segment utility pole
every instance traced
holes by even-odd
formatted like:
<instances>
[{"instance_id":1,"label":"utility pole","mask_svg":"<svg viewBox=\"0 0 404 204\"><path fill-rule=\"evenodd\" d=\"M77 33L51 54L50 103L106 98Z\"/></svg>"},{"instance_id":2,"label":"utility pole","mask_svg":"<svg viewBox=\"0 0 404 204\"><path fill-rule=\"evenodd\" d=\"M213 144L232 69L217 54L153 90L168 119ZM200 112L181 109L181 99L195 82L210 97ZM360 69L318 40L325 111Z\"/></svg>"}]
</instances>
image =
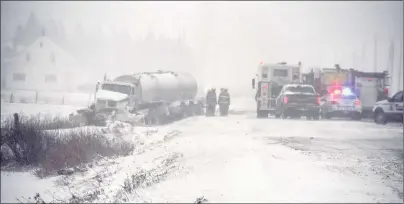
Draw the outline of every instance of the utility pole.
<instances>
[{"instance_id":1,"label":"utility pole","mask_svg":"<svg viewBox=\"0 0 404 204\"><path fill-rule=\"evenodd\" d=\"M387 69L388 73L392 76L394 72L394 41L392 38L390 44L389 48L388 63Z\"/></svg>"},{"instance_id":2,"label":"utility pole","mask_svg":"<svg viewBox=\"0 0 404 204\"><path fill-rule=\"evenodd\" d=\"M398 69L399 67L398 74L399 79L398 82L398 90L402 90L403 88L403 79L404 81L403 71L404 67L403 69L403 39L401 39L400 46L400 59Z\"/></svg>"},{"instance_id":3,"label":"utility pole","mask_svg":"<svg viewBox=\"0 0 404 204\"><path fill-rule=\"evenodd\" d=\"M377 72L377 35L375 35L374 40L374 72Z\"/></svg>"},{"instance_id":4,"label":"utility pole","mask_svg":"<svg viewBox=\"0 0 404 204\"><path fill-rule=\"evenodd\" d=\"M360 59L361 63L360 63L361 65L361 70L363 71L365 68L367 64L366 61L366 42L364 42L362 47L361 60Z\"/></svg>"},{"instance_id":5,"label":"utility pole","mask_svg":"<svg viewBox=\"0 0 404 204\"><path fill-rule=\"evenodd\" d=\"M356 56L355 49L352 54L352 68L357 70L356 63L355 64L356 60L355 62L356 58L355 60L355 54Z\"/></svg>"}]
</instances>

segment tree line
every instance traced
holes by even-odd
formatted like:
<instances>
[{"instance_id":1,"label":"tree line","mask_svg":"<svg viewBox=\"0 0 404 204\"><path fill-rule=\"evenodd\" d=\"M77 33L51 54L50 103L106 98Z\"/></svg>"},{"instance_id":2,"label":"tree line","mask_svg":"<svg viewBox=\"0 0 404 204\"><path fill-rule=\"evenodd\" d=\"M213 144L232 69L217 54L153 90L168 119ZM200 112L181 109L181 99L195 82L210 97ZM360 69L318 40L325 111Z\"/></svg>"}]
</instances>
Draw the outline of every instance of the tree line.
<instances>
[{"instance_id":1,"label":"tree line","mask_svg":"<svg viewBox=\"0 0 404 204\"><path fill-rule=\"evenodd\" d=\"M112 69L123 72L128 71L134 72L161 69L170 69L176 71L184 71L193 65L194 57L194 53L191 47L182 38L171 38L163 36L158 36L150 31L145 37L134 39L126 29L122 29L108 34L103 31L100 24L97 28L92 30L88 29L82 23L77 23L72 33L68 35L62 22L53 20L46 23L40 22L34 13L31 13L25 25L21 25L17 27L11 40L12 46L5 47L3 51L5 57L11 57L20 51L28 47L37 39L42 36L46 36L77 60L82 65L87 68L105 72Z\"/></svg>"}]
</instances>

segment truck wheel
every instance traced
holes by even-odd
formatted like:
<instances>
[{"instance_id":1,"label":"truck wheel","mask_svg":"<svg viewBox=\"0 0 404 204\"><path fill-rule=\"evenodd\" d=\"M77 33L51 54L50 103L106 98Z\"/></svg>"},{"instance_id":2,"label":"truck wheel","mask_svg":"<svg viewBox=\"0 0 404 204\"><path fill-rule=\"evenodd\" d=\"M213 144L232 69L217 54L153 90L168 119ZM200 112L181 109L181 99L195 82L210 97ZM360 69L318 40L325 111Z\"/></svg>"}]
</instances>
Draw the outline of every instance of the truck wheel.
<instances>
[{"instance_id":1,"label":"truck wheel","mask_svg":"<svg viewBox=\"0 0 404 204\"><path fill-rule=\"evenodd\" d=\"M378 109L375 111L374 120L376 124L380 124L384 125L387 124L387 121L384 111L380 109Z\"/></svg>"}]
</instances>

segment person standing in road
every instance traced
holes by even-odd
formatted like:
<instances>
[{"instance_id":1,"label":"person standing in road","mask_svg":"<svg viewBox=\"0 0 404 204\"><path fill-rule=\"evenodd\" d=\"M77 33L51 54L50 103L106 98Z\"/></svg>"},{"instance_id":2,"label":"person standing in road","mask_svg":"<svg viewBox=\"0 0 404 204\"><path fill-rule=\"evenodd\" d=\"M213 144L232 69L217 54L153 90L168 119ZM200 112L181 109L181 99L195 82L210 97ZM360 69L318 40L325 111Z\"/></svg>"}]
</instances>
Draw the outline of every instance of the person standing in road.
<instances>
[{"instance_id":1,"label":"person standing in road","mask_svg":"<svg viewBox=\"0 0 404 204\"><path fill-rule=\"evenodd\" d=\"M214 88L212 88L212 89L208 91L206 98L207 109L206 112L206 116L213 116L215 115L215 111L217 103L216 93Z\"/></svg>"},{"instance_id":2,"label":"person standing in road","mask_svg":"<svg viewBox=\"0 0 404 204\"><path fill-rule=\"evenodd\" d=\"M223 88L222 88L220 93L219 96L218 102L220 110L221 117L222 116L226 116L228 115L228 111L230 104L230 96L227 89Z\"/></svg>"},{"instance_id":3,"label":"person standing in road","mask_svg":"<svg viewBox=\"0 0 404 204\"><path fill-rule=\"evenodd\" d=\"M217 100L218 102L217 97L216 90L217 89L213 88L212 93L212 100L211 98L212 102L212 113L214 117L215 115L216 109L216 105L218 104Z\"/></svg>"}]
</instances>

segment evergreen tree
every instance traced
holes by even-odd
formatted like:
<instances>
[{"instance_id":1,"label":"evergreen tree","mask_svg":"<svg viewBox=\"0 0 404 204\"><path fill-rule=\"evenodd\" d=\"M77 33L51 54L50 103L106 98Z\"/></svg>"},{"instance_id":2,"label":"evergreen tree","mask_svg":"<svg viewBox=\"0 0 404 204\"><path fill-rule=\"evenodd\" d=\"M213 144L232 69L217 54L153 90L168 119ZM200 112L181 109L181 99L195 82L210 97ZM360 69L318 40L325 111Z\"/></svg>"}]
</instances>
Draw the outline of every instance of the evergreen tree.
<instances>
[{"instance_id":1,"label":"evergreen tree","mask_svg":"<svg viewBox=\"0 0 404 204\"><path fill-rule=\"evenodd\" d=\"M31 45L35 40L41 36L42 27L41 26L38 21L36 16L35 13L32 12L29 17L27 22L25 26L24 32L23 34L22 45L27 46Z\"/></svg>"},{"instance_id":2,"label":"evergreen tree","mask_svg":"<svg viewBox=\"0 0 404 204\"><path fill-rule=\"evenodd\" d=\"M65 49L68 47L66 45L68 44L67 39L65 28L65 27L62 21L60 20L59 20L56 26L57 28L57 41L60 45L62 47Z\"/></svg>"},{"instance_id":3,"label":"evergreen tree","mask_svg":"<svg viewBox=\"0 0 404 204\"><path fill-rule=\"evenodd\" d=\"M13 41L13 46L15 50L17 46L22 44L23 39L24 35L24 31L22 26L21 25L17 25L19 26L17 27L12 41Z\"/></svg>"},{"instance_id":4,"label":"evergreen tree","mask_svg":"<svg viewBox=\"0 0 404 204\"><path fill-rule=\"evenodd\" d=\"M60 45L59 36L59 32L58 27L54 19L51 19L45 27L46 27L46 31L45 35L51 39L54 42L59 45Z\"/></svg>"}]
</instances>

